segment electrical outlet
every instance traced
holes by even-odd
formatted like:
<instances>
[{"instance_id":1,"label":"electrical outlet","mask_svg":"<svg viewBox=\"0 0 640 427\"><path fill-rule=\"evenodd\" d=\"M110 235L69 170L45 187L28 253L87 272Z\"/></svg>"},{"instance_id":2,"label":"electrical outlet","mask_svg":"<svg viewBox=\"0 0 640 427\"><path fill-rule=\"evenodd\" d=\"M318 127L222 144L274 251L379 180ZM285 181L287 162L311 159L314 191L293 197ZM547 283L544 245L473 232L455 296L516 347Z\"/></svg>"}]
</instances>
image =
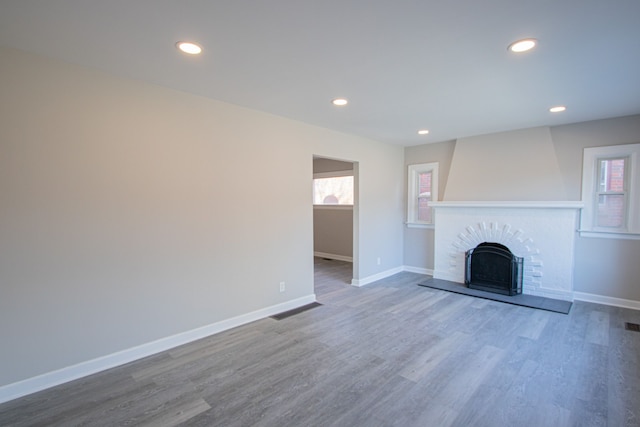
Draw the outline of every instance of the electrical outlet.
<instances>
[{"instance_id":1,"label":"electrical outlet","mask_svg":"<svg viewBox=\"0 0 640 427\"><path fill-rule=\"evenodd\" d=\"M381 265L381 259L379 256L377 259L377 265Z\"/></svg>"},{"instance_id":2,"label":"electrical outlet","mask_svg":"<svg viewBox=\"0 0 640 427\"><path fill-rule=\"evenodd\" d=\"M280 282L279 287L279 291L282 292L280 293L285 292L285 282Z\"/></svg>"}]
</instances>

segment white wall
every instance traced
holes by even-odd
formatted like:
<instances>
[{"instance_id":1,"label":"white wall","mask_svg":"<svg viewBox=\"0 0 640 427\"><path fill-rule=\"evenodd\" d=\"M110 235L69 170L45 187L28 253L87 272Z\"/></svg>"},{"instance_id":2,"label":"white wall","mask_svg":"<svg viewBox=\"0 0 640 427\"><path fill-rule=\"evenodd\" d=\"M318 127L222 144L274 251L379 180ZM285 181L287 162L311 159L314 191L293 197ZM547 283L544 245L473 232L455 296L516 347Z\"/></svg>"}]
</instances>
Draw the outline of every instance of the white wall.
<instances>
[{"instance_id":1,"label":"white wall","mask_svg":"<svg viewBox=\"0 0 640 427\"><path fill-rule=\"evenodd\" d=\"M402 149L218 102L7 49L0 49L0 312L0 387L42 374L264 308L313 295L312 205L311 201L312 155L317 154L359 162L358 265L353 276L366 277L402 265ZM286 293L278 292L280 281L286 281ZM379 255L383 265L374 263Z\"/></svg>"},{"instance_id":2,"label":"white wall","mask_svg":"<svg viewBox=\"0 0 640 427\"><path fill-rule=\"evenodd\" d=\"M640 285L637 279L640 275L640 241L576 237L574 276L574 290L579 293L636 301L640 301ZM640 143L640 115L636 115L553 127L549 129L554 154L548 156L549 164L540 166L544 170L559 170L559 177L556 173L552 182L560 181L558 186L569 201L579 201L581 196L582 158L585 147ZM476 137L473 141L490 140L491 152L496 158L492 165L494 177L507 171L514 165L521 165L519 180L527 178L534 186L538 177L528 163L523 165L524 159L531 157L532 141L528 139L536 129ZM530 188L518 198L513 186L509 183L503 186L498 183L489 188L484 181L472 178L483 173L486 162L467 162L464 173L468 176L466 196L471 197L476 193L480 195L469 200L502 200L532 200L531 193L539 200L557 200L561 195L558 190L549 189L546 180L542 186ZM454 157L455 148L459 142L452 141L444 143L405 148L405 164L409 164L440 161L440 187L450 185L449 165ZM433 230L405 229L405 265L419 268L433 269ZM498 187L493 196L486 190ZM526 149L512 150L521 145L526 145ZM536 163L540 164L541 157L535 154ZM518 136L524 136L526 140L520 140Z\"/></svg>"}]
</instances>

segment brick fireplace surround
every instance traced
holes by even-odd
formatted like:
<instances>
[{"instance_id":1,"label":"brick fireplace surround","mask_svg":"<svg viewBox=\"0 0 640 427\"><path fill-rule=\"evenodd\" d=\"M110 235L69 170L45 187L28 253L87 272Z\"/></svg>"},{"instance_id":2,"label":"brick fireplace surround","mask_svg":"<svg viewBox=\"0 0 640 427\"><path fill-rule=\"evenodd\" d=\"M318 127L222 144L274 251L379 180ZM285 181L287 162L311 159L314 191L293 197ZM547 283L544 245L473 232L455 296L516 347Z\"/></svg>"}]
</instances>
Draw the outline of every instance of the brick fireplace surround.
<instances>
[{"instance_id":1,"label":"brick fireplace surround","mask_svg":"<svg viewBox=\"0 0 640 427\"><path fill-rule=\"evenodd\" d=\"M432 202L435 213L435 243L434 278L464 283L465 252L483 242L499 243L507 247L517 256L524 257L523 293L552 298L573 301L573 284L574 246L580 210L583 206L582 202L565 201L555 202L451 202Z\"/></svg>"}]
</instances>

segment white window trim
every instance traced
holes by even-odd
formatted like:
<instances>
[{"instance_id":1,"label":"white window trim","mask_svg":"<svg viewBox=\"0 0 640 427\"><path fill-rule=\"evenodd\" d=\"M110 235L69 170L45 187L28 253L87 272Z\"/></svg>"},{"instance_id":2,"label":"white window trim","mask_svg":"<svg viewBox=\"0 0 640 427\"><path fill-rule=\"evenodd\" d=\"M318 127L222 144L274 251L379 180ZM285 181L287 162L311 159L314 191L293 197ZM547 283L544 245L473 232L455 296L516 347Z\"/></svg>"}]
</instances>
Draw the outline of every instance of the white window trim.
<instances>
[{"instance_id":1,"label":"white window trim","mask_svg":"<svg viewBox=\"0 0 640 427\"><path fill-rule=\"evenodd\" d=\"M409 223L407 222L405 223L407 227L408 228L427 229L435 229L435 227L434 223Z\"/></svg>"},{"instance_id":2,"label":"white window trim","mask_svg":"<svg viewBox=\"0 0 640 427\"><path fill-rule=\"evenodd\" d=\"M585 148L583 160L582 195L584 206L581 213L580 232L580 237L614 238L619 239L640 239L640 188L638 184L640 177L638 172L640 157L640 144L625 144L625 145ZM628 197L627 199L626 226L620 229L612 229L595 226L595 208L598 179L597 175L598 169L597 161L602 158L617 158L628 157L628 163L626 167L628 172L626 176Z\"/></svg>"},{"instance_id":3,"label":"white window trim","mask_svg":"<svg viewBox=\"0 0 640 427\"><path fill-rule=\"evenodd\" d=\"M418 188L418 177L420 173L432 171L431 184L432 201L438 201L438 162L433 162L431 163L414 164L408 166L408 190L407 194L408 198L407 211L407 221L406 223L408 228L433 228L433 222L419 221L416 217L417 212Z\"/></svg>"}]
</instances>

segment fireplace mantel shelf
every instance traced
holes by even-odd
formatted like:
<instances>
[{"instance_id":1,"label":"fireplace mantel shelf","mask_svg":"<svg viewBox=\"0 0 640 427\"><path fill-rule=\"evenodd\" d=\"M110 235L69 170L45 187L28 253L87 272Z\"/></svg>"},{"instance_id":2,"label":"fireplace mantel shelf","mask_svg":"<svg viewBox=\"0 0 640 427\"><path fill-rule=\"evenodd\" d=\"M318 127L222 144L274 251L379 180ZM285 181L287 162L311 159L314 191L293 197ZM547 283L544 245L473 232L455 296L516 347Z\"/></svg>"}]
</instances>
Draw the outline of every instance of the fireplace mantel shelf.
<instances>
[{"instance_id":1,"label":"fireplace mantel shelf","mask_svg":"<svg viewBox=\"0 0 640 427\"><path fill-rule=\"evenodd\" d=\"M555 208L560 209L582 209L585 204L581 201L439 201L437 202L431 202L429 205L435 208L530 208L551 209Z\"/></svg>"}]
</instances>

